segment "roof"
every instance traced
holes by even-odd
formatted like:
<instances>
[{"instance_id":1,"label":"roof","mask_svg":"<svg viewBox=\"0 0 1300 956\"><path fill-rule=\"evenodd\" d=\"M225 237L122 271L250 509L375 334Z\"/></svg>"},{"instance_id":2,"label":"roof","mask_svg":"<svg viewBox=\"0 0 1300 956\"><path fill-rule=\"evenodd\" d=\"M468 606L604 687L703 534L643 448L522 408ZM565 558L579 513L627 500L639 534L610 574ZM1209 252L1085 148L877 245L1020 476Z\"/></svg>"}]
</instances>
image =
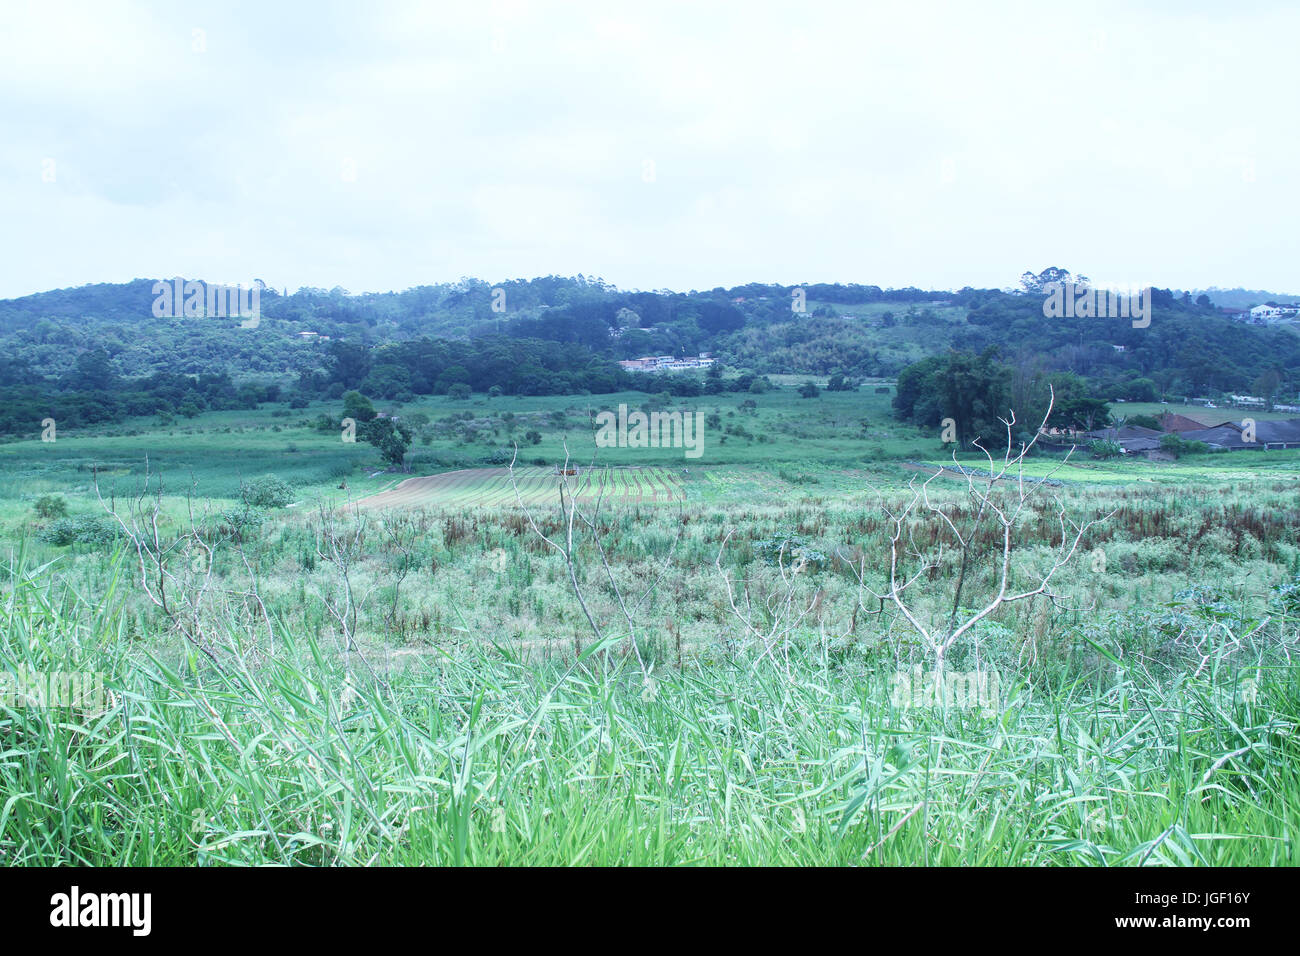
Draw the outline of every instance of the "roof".
<instances>
[{"instance_id":1,"label":"roof","mask_svg":"<svg viewBox=\"0 0 1300 956\"><path fill-rule=\"evenodd\" d=\"M1165 412L1159 419L1162 426L1166 432L1182 433L1188 431L1206 429L1207 424L1179 414Z\"/></svg>"},{"instance_id":2,"label":"roof","mask_svg":"<svg viewBox=\"0 0 1300 956\"><path fill-rule=\"evenodd\" d=\"M1257 442L1266 443L1300 443L1300 418L1286 420L1264 421L1257 422L1255 428Z\"/></svg>"},{"instance_id":3,"label":"roof","mask_svg":"<svg viewBox=\"0 0 1300 956\"><path fill-rule=\"evenodd\" d=\"M1242 449L1258 446L1243 441L1240 426L1235 426L1229 422L1218 426L1185 432L1179 436L1186 441L1198 441L1227 448Z\"/></svg>"},{"instance_id":4,"label":"roof","mask_svg":"<svg viewBox=\"0 0 1300 956\"><path fill-rule=\"evenodd\" d=\"M1126 426L1117 428L1113 427L1094 430L1083 434L1090 439L1123 442L1154 437L1158 439L1162 433L1157 430L1139 426Z\"/></svg>"}]
</instances>

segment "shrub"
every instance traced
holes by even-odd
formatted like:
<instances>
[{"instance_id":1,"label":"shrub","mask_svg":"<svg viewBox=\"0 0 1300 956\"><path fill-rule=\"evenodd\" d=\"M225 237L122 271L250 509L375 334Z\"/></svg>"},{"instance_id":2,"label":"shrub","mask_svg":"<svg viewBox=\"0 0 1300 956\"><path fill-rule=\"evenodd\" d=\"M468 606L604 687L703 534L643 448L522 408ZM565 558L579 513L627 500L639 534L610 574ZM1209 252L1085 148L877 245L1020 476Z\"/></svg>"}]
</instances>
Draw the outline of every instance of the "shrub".
<instances>
[{"instance_id":1,"label":"shrub","mask_svg":"<svg viewBox=\"0 0 1300 956\"><path fill-rule=\"evenodd\" d=\"M240 486L240 497L246 506L261 508L283 507L293 502L296 497L294 490L287 482L275 475L266 475L261 477L242 482Z\"/></svg>"},{"instance_id":2,"label":"shrub","mask_svg":"<svg viewBox=\"0 0 1300 956\"><path fill-rule=\"evenodd\" d=\"M35 503L34 508L37 514L42 518L46 519L61 518L66 516L68 511L66 499L62 495L50 494L41 496Z\"/></svg>"},{"instance_id":3,"label":"shrub","mask_svg":"<svg viewBox=\"0 0 1300 956\"><path fill-rule=\"evenodd\" d=\"M266 520L264 514L251 506L245 505L222 512L222 517L229 530L240 536L248 532L254 531L261 527Z\"/></svg>"},{"instance_id":4,"label":"shrub","mask_svg":"<svg viewBox=\"0 0 1300 956\"><path fill-rule=\"evenodd\" d=\"M782 564L786 566L802 565L811 570L818 570L825 566L828 560L826 554L808 546L801 537L779 534L753 543L752 549L756 557L770 565Z\"/></svg>"},{"instance_id":5,"label":"shrub","mask_svg":"<svg viewBox=\"0 0 1300 956\"><path fill-rule=\"evenodd\" d=\"M112 544L118 534L118 526L107 517L94 515L81 515L57 519L40 530L36 536L41 540L57 546L65 546L73 544L82 544L102 546Z\"/></svg>"},{"instance_id":6,"label":"shrub","mask_svg":"<svg viewBox=\"0 0 1300 956\"><path fill-rule=\"evenodd\" d=\"M1160 448L1177 458L1184 454L1204 453L1208 451L1208 446L1205 442L1184 440L1179 434L1170 433L1162 436L1160 442Z\"/></svg>"}]
</instances>

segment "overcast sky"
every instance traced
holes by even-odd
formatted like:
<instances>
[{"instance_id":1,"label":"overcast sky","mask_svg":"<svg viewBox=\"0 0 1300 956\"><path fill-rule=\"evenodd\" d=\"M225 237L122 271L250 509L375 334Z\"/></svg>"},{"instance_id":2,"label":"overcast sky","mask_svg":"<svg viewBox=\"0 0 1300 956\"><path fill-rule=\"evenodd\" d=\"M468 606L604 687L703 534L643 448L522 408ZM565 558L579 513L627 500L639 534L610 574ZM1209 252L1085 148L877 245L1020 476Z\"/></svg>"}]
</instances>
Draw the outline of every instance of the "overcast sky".
<instances>
[{"instance_id":1,"label":"overcast sky","mask_svg":"<svg viewBox=\"0 0 1300 956\"><path fill-rule=\"evenodd\" d=\"M551 274L599 276L623 288L703 289L752 281L832 281L940 288L1013 285L1021 271L1057 265L1106 281L1187 288L1220 285L1298 292L1300 6L1292 2L1081 4L1047 11L1041 3L612 3L133 3L0 0L0 297L93 282L176 275L221 281L382 291L472 276L493 280Z\"/></svg>"}]
</instances>

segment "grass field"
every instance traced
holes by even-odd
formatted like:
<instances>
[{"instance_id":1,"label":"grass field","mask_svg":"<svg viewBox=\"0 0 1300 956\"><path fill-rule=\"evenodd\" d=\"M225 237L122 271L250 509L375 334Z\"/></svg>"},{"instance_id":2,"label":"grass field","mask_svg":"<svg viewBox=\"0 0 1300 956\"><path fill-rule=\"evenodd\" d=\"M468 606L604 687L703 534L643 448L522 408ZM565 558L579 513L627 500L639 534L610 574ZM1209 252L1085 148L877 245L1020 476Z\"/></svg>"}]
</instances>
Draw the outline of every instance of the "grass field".
<instances>
[{"instance_id":1,"label":"grass field","mask_svg":"<svg viewBox=\"0 0 1300 956\"><path fill-rule=\"evenodd\" d=\"M1297 417L1294 413L1272 412L1259 409L1234 408L1228 407L1208 408L1204 406L1160 403L1154 402L1148 403L1131 402L1111 404L1111 414L1118 416L1150 415L1157 417L1165 413L1182 415L1211 427L1227 422L1240 423L1243 418L1249 417L1257 421L1276 420Z\"/></svg>"},{"instance_id":2,"label":"grass field","mask_svg":"<svg viewBox=\"0 0 1300 956\"><path fill-rule=\"evenodd\" d=\"M1192 456L1173 463L1071 460L1049 492L1072 517L1097 520L1056 580L1056 598L1006 606L971 630L946 658L949 669L1002 675L998 696L980 709L898 698L891 682L933 660L917 631L870 596L886 584L890 513L898 513L918 461L946 462L936 438L892 422L884 392L831 393L806 401L787 391L684 402L716 416L699 461L671 449L602 449L593 471L583 452L591 411L647 397L436 400L390 409L416 423L411 473L385 471L372 447L316 430L311 420L337 406L202 415L179 427L136 426L1 445L0 672L101 672L108 697L101 708L69 711L0 700L0 863L135 864L711 863L1208 865L1297 863L1297 656L1300 652L1300 453L1278 452ZM610 490L596 516L586 495L570 546L553 469L566 448ZM1055 503L1043 502L1017 531L1012 585L1029 581L1054 555ZM949 614L960 563L946 552L923 575L914 610L927 621ZM270 473L287 480L295 498L283 507L242 505L240 484ZM996 583L996 560L975 558L959 602L972 605ZM519 485L537 525L520 513L501 455L519 442ZM960 521L966 482L951 479L932 493ZM159 528L139 549L104 514L107 503L134 529ZM34 508L48 494L66 502L68 519L43 518ZM935 527L917 521L908 533L920 553L931 549ZM155 521L144 477L165 481ZM1025 468L1040 477L1060 462L1044 456ZM71 521L70 541L50 534Z\"/></svg>"},{"instance_id":3,"label":"grass field","mask_svg":"<svg viewBox=\"0 0 1300 956\"><path fill-rule=\"evenodd\" d=\"M1284 483L1300 482L1300 449L1190 455L1173 462L1149 461L1135 456L1132 460L1089 460L1086 449L1080 449L1067 459L1063 454L1048 456L1026 462L1022 470L1025 477L1042 478L1050 476L1056 480L1086 484L1125 485L1138 483L1173 484L1214 484L1225 487L1264 480L1273 480ZM980 456L962 455L957 459L961 467L980 473L988 473L988 461ZM933 467L953 467L953 458L930 458L924 464Z\"/></svg>"}]
</instances>

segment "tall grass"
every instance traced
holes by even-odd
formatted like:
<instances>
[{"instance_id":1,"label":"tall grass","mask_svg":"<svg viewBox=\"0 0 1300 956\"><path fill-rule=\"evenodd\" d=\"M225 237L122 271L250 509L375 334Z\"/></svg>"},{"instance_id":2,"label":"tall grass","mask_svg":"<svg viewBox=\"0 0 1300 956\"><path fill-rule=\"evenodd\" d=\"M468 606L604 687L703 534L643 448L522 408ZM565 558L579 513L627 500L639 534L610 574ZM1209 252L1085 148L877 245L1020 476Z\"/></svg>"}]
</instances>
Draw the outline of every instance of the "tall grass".
<instances>
[{"instance_id":1,"label":"tall grass","mask_svg":"<svg viewBox=\"0 0 1300 956\"><path fill-rule=\"evenodd\" d=\"M1104 635L1094 636L1098 665L1092 674L1016 683L995 713L895 707L881 672L846 662L813 633L780 665L724 656L643 677L605 647L589 644L578 659L534 662L480 640L442 642L369 679L349 667L349 657L319 638L282 628L273 658L258 655L238 632L225 635L237 652L224 672L164 641L141 642L128 625L116 575L95 595L79 593L49 566L33 566L21 551L8 564L0 613L0 667L8 671L102 670L110 700L98 714L33 707L14 700L0 707L0 863L10 865L339 864L1096 864L1283 864L1297 861L1297 681L1291 669L1261 669L1254 699L1243 699L1228 667L1152 677Z\"/></svg>"}]
</instances>

